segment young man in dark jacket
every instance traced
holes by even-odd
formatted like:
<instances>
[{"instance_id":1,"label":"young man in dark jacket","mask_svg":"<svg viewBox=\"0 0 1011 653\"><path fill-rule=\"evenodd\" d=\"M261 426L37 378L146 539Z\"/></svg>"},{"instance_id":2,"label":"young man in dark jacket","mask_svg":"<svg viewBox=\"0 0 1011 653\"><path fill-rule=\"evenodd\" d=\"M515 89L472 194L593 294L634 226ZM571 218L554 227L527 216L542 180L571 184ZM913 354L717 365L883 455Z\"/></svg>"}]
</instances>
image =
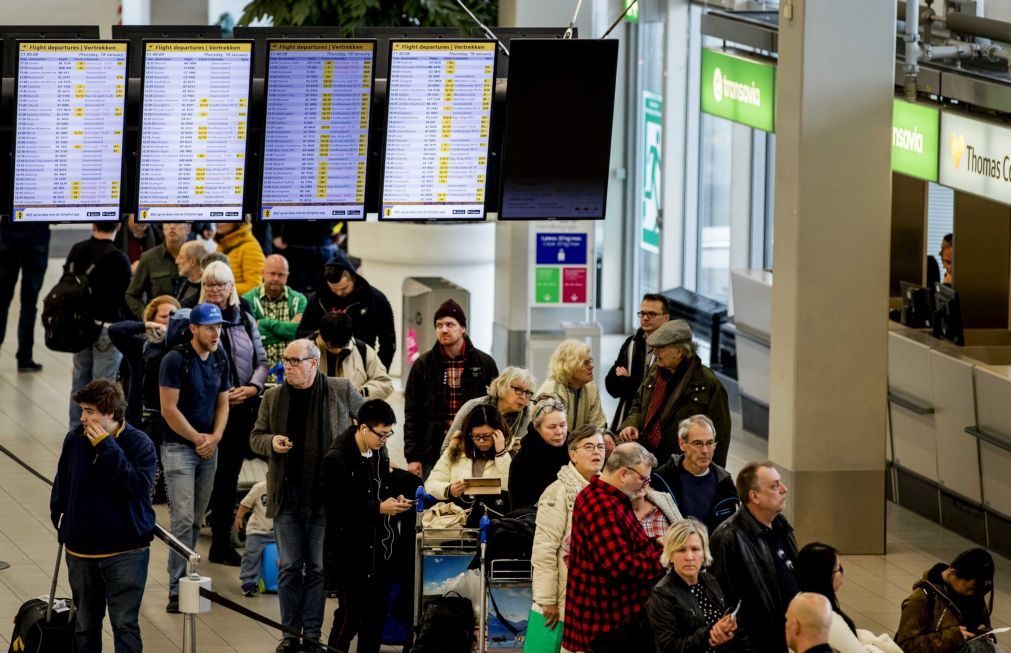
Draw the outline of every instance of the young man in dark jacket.
<instances>
[{"instance_id":1,"label":"young man in dark jacket","mask_svg":"<svg viewBox=\"0 0 1011 653\"><path fill-rule=\"evenodd\" d=\"M474 348L466 334L467 319L458 303L450 299L443 303L436 312L434 318L438 342L433 348L420 356L412 367L405 388L405 404L404 451L409 471L425 477L439 459L441 446L448 430L461 406L468 401L486 394L488 385L498 376L497 366L490 356Z\"/></svg>"},{"instance_id":2,"label":"young man in dark jacket","mask_svg":"<svg viewBox=\"0 0 1011 653\"><path fill-rule=\"evenodd\" d=\"M387 297L358 274L346 259L338 256L328 261L324 269L325 287L310 295L297 332L298 338L309 338L318 330L321 317L328 312L345 312L352 318L355 339L363 342L377 350L380 361L389 369L396 351L396 339L392 309Z\"/></svg>"},{"instance_id":3,"label":"young man in dark jacket","mask_svg":"<svg viewBox=\"0 0 1011 653\"><path fill-rule=\"evenodd\" d=\"M640 328L624 342L614 363L605 378L605 388L610 395L620 401L612 422L612 430L616 431L627 416L644 377L654 357L645 339L670 319L667 299L661 294L648 293L643 296L638 314Z\"/></svg>"},{"instance_id":4,"label":"young man in dark jacket","mask_svg":"<svg viewBox=\"0 0 1011 653\"><path fill-rule=\"evenodd\" d=\"M125 421L126 399L118 382L98 378L84 386L72 397L81 409L81 424L69 432L64 442L51 495L51 519L66 550L66 560L74 604L78 609L75 631L76 649L82 653L101 650L103 620L107 605L117 652L140 652L142 645L138 616L147 578L150 542L155 523L151 492L156 466L155 448L148 436Z\"/></svg>"},{"instance_id":5,"label":"young man in dark jacket","mask_svg":"<svg viewBox=\"0 0 1011 653\"><path fill-rule=\"evenodd\" d=\"M378 653L393 572L394 544L398 531L397 517L412 508L412 501L402 496L393 497L390 485L390 464L385 445L392 435L396 420L393 409L384 400L366 401L359 409L357 424L335 438L322 463L321 474L326 513L325 568L327 576L327 588L337 592L339 601L328 643L330 647L346 652L357 634L359 653Z\"/></svg>"},{"instance_id":6,"label":"young man in dark jacket","mask_svg":"<svg viewBox=\"0 0 1011 653\"><path fill-rule=\"evenodd\" d=\"M736 512L741 503L733 479L727 471L712 461L716 443L716 431L712 421L706 415L693 415L680 423L678 427L678 440L682 454L672 454L669 459L658 467L654 473L664 481L654 489L670 491L684 517L694 517L706 525L708 532L712 533L724 521Z\"/></svg>"}]
</instances>

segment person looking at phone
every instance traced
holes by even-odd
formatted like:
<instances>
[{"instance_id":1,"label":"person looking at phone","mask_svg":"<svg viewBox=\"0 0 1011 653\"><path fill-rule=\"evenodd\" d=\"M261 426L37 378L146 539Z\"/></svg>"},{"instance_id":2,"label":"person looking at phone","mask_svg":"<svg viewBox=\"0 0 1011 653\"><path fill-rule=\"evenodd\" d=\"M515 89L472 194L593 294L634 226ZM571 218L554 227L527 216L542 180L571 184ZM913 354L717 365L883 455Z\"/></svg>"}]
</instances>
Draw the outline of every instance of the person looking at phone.
<instances>
[{"instance_id":1,"label":"person looking at phone","mask_svg":"<svg viewBox=\"0 0 1011 653\"><path fill-rule=\"evenodd\" d=\"M727 606L718 581L705 569L712 562L706 526L694 518L687 518L673 524L662 538L663 551L660 561L669 571L653 589L647 604L647 613L655 640L657 653L707 653L711 651L730 652L752 651L746 639L737 629L736 611L739 606Z\"/></svg>"},{"instance_id":2,"label":"person looking at phone","mask_svg":"<svg viewBox=\"0 0 1011 653\"><path fill-rule=\"evenodd\" d=\"M512 436L506 421L496 407L480 403L465 418L461 429L452 436L449 446L439 459L425 483L425 491L442 500L458 500L467 492L467 478L500 478L503 487L508 487L511 458L508 452L512 441Z\"/></svg>"},{"instance_id":3,"label":"person looking at phone","mask_svg":"<svg viewBox=\"0 0 1011 653\"><path fill-rule=\"evenodd\" d=\"M327 646L346 652L357 634L359 653L378 653L383 625L387 614L386 605L394 573L394 546L401 516L412 508L414 502L400 495L394 497L390 482L391 470L386 444L393 435L396 420L393 409L382 399L367 400L359 409L357 422L335 438L323 459L321 473L326 515L325 564L327 589L336 592L339 600Z\"/></svg>"},{"instance_id":4,"label":"person looking at phone","mask_svg":"<svg viewBox=\"0 0 1011 653\"><path fill-rule=\"evenodd\" d=\"M320 350L312 341L299 339L286 346L282 360L285 370L285 382L265 391L250 439L250 447L255 453L268 457L267 484L267 516L273 519L279 559L278 594L282 624L290 631L300 632L303 640L287 635L275 650L279 652L319 650L326 594L323 574L324 498L320 481L321 463L334 438L347 431L364 400L349 379L328 377L319 370Z\"/></svg>"}]
</instances>

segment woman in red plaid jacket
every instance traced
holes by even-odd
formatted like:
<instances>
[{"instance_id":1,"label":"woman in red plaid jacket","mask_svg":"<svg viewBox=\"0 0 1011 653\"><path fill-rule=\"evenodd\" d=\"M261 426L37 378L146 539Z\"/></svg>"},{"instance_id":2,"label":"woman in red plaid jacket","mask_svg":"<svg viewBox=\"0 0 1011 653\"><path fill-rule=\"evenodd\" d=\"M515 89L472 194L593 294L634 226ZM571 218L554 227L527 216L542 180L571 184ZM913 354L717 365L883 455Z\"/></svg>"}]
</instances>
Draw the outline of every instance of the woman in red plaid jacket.
<instances>
[{"instance_id":1,"label":"woman in red plaid jacket","mask_svg":"<svg viewBox=\"0 0 1011 653\"><path fill-rule=\"evenodd\" d=\"M656 459L638 443L624 443L615 448L605 465L602 475L594 480L578 494L573 508L571 544L566 592L566 611L562 646L565 651L603 653L652 650L653 646L645 616L645 607L652 588L663 574L658 543L646 535L632 508L632 500L645 492Z\"/></svg>"}]
</instances>

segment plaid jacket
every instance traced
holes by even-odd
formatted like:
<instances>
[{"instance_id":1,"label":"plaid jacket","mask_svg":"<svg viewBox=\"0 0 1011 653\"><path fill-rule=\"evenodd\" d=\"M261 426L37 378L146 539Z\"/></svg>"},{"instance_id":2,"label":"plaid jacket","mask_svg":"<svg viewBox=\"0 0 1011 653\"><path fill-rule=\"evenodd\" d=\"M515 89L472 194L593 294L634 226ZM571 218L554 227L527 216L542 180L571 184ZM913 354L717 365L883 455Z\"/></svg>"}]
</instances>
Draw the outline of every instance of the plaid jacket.
<instances>
[{"instance_id":1,"label":"plaid jacket","mask_svg":"<svg viewBox=\"0 0 1011 653\"><path fill-rule=\"evenodd\" d=\"M629 499L621 491L595 477L576 497L572 517L571 545L566 592L566 606L562 647L570 651L589 651L596 637L632 623L643 614L652 588L663 575L658 544L649 538L636 518Z\"/></svg>"}]
</instances>

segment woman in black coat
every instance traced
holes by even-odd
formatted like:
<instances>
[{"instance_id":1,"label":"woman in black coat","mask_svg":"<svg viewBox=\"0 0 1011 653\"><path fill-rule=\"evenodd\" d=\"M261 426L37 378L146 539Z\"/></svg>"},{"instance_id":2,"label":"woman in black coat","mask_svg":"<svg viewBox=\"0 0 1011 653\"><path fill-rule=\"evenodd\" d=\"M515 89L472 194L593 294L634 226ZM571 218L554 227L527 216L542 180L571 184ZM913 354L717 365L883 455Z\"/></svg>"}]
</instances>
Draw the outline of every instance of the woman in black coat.
<instances>
[{"instance_id":1,"label":"woman in black coat","mask_svg":"<svg viewBox=\"0 0 1011 653\"><path fill-rule=\"evenodd\" d=\"M568 450L565 445L568 432L566 406L552 397L539 397L533 409L533 415L526 437L522 438L519 452L514 455L510 466L508 491L512 509L535 507L545 489L556 480L560 469L569 464Z\"/></svg>"},{"instance_id":2,"label":"woman in black coat","mask_svg":"<svg viewBox=\"0 0 1011 653\"><path fill-rule=\"evenodd\" d=\"M657 653L751 652L737 631L736 613L728 613L718 581L703 568L711 562L706 527L695 519L690 518L675 523L663 537L663 551L661 562L669 569L667 575L654 588L647 605L647 613L655 640Z\"/></svg>"}]
</instances>

